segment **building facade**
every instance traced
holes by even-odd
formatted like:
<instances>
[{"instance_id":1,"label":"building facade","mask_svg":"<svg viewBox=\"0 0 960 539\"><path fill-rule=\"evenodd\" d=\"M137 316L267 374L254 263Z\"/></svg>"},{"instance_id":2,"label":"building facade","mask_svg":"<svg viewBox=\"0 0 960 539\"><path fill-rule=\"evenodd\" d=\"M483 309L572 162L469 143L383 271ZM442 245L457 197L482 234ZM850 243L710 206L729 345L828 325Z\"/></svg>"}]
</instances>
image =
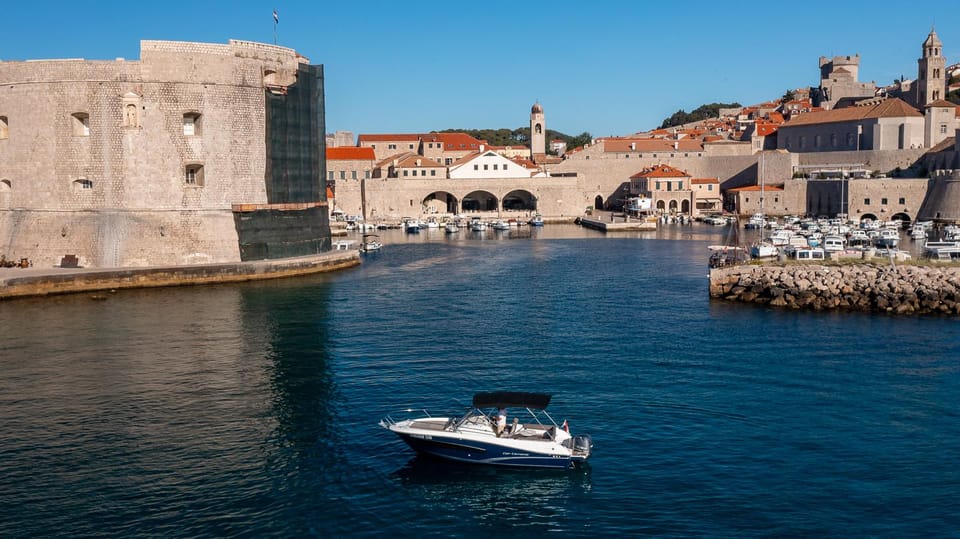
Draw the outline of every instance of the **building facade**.
<instances>
[{"instance_id":1,"label":"building facade","mask_svg":"<svg viewBox=\"0 0 960 539\"><path fill-rule=\"evenodd\" d=\"M0 200L0 251L8 256L29 257L35 265L54 266L71 254L85 267L121 267L231 262L305 255L330 250L330 238L325 185L323 70L289 48L231 39L228 44L142 41L140 61L63 60L0 63L0 111L6 136L0 139L0 178L4 192Z\"/></svg>"}]
</instances>

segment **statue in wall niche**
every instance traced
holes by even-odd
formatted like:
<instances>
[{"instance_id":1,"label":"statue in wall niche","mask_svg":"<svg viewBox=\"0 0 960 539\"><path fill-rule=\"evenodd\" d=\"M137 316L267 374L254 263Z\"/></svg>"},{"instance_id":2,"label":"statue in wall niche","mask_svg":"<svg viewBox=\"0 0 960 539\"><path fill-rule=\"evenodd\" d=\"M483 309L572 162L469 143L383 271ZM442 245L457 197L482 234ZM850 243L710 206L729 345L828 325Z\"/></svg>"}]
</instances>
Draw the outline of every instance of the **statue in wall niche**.
<instances>
[{"instance_id":1,"label":"statue in wall niche","mask_svg":"<svg viewBox=\"0 0 960 539\"><path fill-rule=\"evenodd\" d=\"M125 110L124 125L128 127L137 127L137 112L135 104L130 103L125 106Z\"/></svg>"}]
</instances>

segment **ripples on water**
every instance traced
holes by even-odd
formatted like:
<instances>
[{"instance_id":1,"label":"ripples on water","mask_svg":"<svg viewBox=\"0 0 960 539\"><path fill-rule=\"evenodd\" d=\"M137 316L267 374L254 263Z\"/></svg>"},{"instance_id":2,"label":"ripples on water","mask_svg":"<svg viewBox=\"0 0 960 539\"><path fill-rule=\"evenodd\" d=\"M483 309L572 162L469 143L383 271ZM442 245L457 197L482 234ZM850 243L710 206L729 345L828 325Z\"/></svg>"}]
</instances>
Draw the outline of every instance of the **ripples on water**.
<instances>
[{"instance_id":1,"label":"ripples on water","mask_svg":"<svg viewBox=\"0 0 960 539\"><path fill-rule=\"evenodd\" d=\"M389 236L385 250L366 258L362 267L333 275L230 286L120 292L100 302L77 296L0 303L0 387L1 537L101 535L112 536L507 536L564 533L736 536L859 535L950 535L958 530L955 496L960 490L958 394L960 341L953 318L790 312L708 301L704 246L722 239L715 230L697 227L645 236L603 237L571 227L546 228L516 241L488 233L487 240ZM502 389L552 392L553 417L595 437L595 456L585 471L552 473L452 466L418 458L375 422L386 413L414 406L442 413L460 410L477 390Z\"/></svg>"}]
</instances>

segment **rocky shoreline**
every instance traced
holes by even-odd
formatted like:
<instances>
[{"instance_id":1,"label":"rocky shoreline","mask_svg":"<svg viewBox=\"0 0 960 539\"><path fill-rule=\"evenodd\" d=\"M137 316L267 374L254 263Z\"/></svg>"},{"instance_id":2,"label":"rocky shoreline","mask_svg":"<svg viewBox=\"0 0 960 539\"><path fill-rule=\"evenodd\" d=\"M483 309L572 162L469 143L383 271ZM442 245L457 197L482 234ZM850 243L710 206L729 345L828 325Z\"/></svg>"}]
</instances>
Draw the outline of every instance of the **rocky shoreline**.
<instances>
[{"instance_id":1,"label":"rocky shoreline","mask_svg":"<svg viewBox=\"0 0 960 539\"><path fill-rule=\"evenodd\" d=\"M895 267L882 264L865 263L861 264L824 265L793 264L789 265L744 265L713 269L710 273L710 294L712 298L760 304L793 309L861 311L906 314L939 313L960 316L960 266L937 267L900 264Z\"/></svg>"}]
</instances>

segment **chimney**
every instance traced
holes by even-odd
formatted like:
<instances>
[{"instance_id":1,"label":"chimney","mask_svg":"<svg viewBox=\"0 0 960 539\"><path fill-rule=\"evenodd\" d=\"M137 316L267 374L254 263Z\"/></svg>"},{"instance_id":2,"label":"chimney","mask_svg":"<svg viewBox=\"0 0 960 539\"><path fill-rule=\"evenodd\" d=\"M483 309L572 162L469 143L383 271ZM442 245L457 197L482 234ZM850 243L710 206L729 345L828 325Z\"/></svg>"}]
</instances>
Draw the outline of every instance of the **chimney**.
<instances>
[{"instance_id":1,"label":"chimney","mask_svg":"<svg viewBox=\"0 0 960 539\"><path fill-rule=\"evenodd\" d=\"M679 144L679 142L678 141L674 141L673 146L674 150L678 150Z\"/></svg>"},{"instance_id":2,"label":"chimney","mask_svg":"<svg viewBox=\"0 0 960 539\"><path fill-rule=\"evenodd\" d=\"M633 141L630 145L630 149L633 151L637 150L636 149L636 143L634 142Z\"/></svg>"},{"instance_id":3,"label":"chimney","mask_svg":"<svg viewBox=\"0 0 960 539\"><path fill-rule=\"evenodd\" d=\"M417 167L421 166L421 159L417 159L415 162Z\"/></svg>"},{"instance_id":4,"label":"chimney","mask_svg":"<svg viewBox=\"0 0 960 539\"><path fill-rule=\"evenodd\" d=\"M479 146L479 150L482 154L485 150L485 145L481 144Z\"/></svg>"}]
</instances>

